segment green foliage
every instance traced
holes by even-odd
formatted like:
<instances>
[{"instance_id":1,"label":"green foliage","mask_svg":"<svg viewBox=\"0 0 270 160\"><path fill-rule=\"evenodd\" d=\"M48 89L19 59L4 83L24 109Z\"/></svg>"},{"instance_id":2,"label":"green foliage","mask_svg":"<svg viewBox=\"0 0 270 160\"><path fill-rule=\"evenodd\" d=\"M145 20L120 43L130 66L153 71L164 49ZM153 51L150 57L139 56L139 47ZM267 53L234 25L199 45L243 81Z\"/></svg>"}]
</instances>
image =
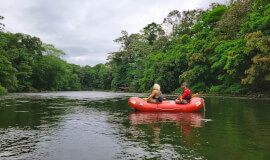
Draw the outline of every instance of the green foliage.
<instances>
[{"instance_id":1,"label":"green foliage","mask_svg":"<svg viewBox=\"0 0 270 160\"><path fill-rule=\"evenodd\" d=\"M160 84L163 92L182 92L181 83L186 82L193 93L200 92L235 94L240 94L254 92L268 92L270 88L270 15L270 5L268 0L237 0L226 6L214 3L206 10L194 10L181 12L174 10L169 13L162 24L152 23L143 28L140 33L130 34L126 31L122 31L122 35L113 41L121 45L120 51L109 53L108 63L81 67L77 65L69 64L60 58L65 53L58 49L54 45L42 43L39 38L19 33L15 34L0 32L0 85L11 91L69 90L126 90L134 92L150 92L154 83ZM163 26L168 27L163 30Z\"/></svg>"},{"instance_id":2,"label":"green foliage","mask_svg":"<svg viewBox=\"0 0 270 160\"><path fill-rule=\"evenodd\" d=\"M241 29L241 24L246 23L244 22L248 21L247 17L250 12L252 12L253 9L252 8L253 4L251 0L238 0L234 3L233 3L231 7L223 15L221 20L217 22L218 26L222 31L223 32L227 34L227 37L232 39L238 34L239 36L239 32Z\"/></svg>"},{"instance_id":3,"label":"green foliage","mask_svg":"<svg viewBox=\"0 0 270 160\"><path fill-rule=\"evenodd\" d=\"M233 1L230 6L226 6L214 3L207 11L199 10L185 11L181 13L176 10L171 11L164 20L163 25L172 26L173 33L169 34L168 38L160 37L145 31L145 29L154 28L155 23L150 24L145 27L142 34L134 34L128 35L126 31L121 38L116 39L122 44L121 51L113 53L109 58L109 63L112 68L113 76L112 87L116 89L123 86L132 88L135 91L144 92L149 91L154 83L160 83L163 92L167 92L178 91L182 82L187 82L192 90L196 92L230 93L235 94L244 93L248 90L257 91L259 87L262 90L269 90L269 85L265 84L270 79L268 55L269 49L268 33L269 29L268 14L268 6L260 7L260 11L253 11L252 7L256 4L249 0ZM139 37L149 37L147 40L152 47L148 47L144 39ZM262 34L254 35L258 30L262 30ZM136 49L140 43L145 45L141 45L141 50ZM257 84L264 84L265 88ZM148 52L143 51L148 48ZM251 36L250 32L254 32ZM255 83L255 86L250 85ZM259 3L256 3L257 7Z\"/></svg>"},{"instance_id":4,"label":"green foliage","mask_svg":"<svg viewBox=\"0 0 270 160\"><path fill-rule=\"evenodd\" d=\"M206 14L204 18L203 19L203 24L206 26L212 27L217 24L215 23L218 22L220 19L221 21L221 18L227 9L227 7L223 6L219 6L221 7L218 7Z\"/></svg>"},{"instance_id":5,"label":"green foliage","mask_svg":"<svg viewBox=\"0 0 270 160\"><path fill-rule=\"evenodd\" d=\"M207 91L207 88L205 83L203 82L197 82L199 83L194 83L194 84L191 88L191 89L194 93L197 92L201 92L202 93Z\"/></svg>"},{"instance_id":6,"label":"green foliage","mask_svg":"<svg viewBox=\"0 0 270 160\"><path fill-rule=\"evenodd\" d=\"M228 93L235 94L243 93L244 90L245 92L245 88L239 83L235 83L229 86L229 87L225 89L224 93Z\"/></svg>"},{"instance_id":7,"label":"green foliage","mask_svg":"<svg viewBox=\"0 0 270 160\"><path fill-rule=\"evenodd\" d=\"M198 25L201 24L202 24L203 17L206 11L199 9L195 9L197 10L193 10L183 11L181 15L180 23L176 25L175 24L173 36L176 37L181 37L181 36L186 34L189 35L193 35L195 30L195 32L199 31L200 26Z\"/></svg>"},{"instance_id":8,"label":"green foliage","mask_svg":"<svg viewBox=\"0 0 270 160\"><path fill-rule=\"evenodd\" d=\"M243 24L242 25L242 33L250 33L258 31L260 31L264 32L269 35L270 21L270 4L269 4L263 7L265 11L261 12L254 12L250 14L249 15L249 21L248 21Z\"/></svg>"},{"instance_id":9,"label":"green foliage","mask_svg":"<svg viewBox=\"0 0 270 160\"><path fill-rule=\"evenodd\" d=\"M141 92L149 91L154 83L160 83L163 92L167 92L178 91L182 82L187 82L194 92L201 92L230 93L234 94L243 93L248 90L252 90L256 91L256 88L264 88L259 85L252 86L248 85L252 82L264 84L266 91L270 88L265 83L270 79L269 64L267 53L269 53L268 32L268 8L266 5L264 10L257 13L251 9L253 4L248 0L240 0L227 7L217 4L212 5L210 9L205 11L199 10L185 11L181 13L176 10L172 11L164 20L164 25L171 25L173 32L172 37L168 36L164 36L160 25L153 23L146 26L141 34L129 34L123 30L123 35L115 40L122 45L120 52L114 52L108 57L109 63L101 70L96 68L90 72L88 81L97 88L104 88L105 85L110 83L112 88L117 90L126 86L130 91ZM259 29L264 33L258 36L249 34ZM102 83L94 81L96 76ZM249 12L251 19L247 19ZM246 34L246 38L242 35L243 33ZM252 18L253 14L257 18ZM256 20L259 22L252 22ZM107 79L111 81L104 81Z\"/></svg>"},{"instance_id":10,"label":"green foliage","mask_svg":"<svg viewBox=\"0 0 270 160\"><path fill-rule=\"evenodd\" d=\"M39 90L49 90L53 91L60 90L66 90L68 73L67 67L67 63L59 58L56 57L52 55L47 55L42 57L39 61L33 63L33 87Z\"/></svg>"},{"instance_id":11,"label":"green foliage","mask_svg":"<svg viewBox=\"0 0 270 160\"><path fill-rule=\"evenodd\" d=\"M0 32L0 34L3 39L0 40L3 42L0 42L1 46L0 45L1 54L7 58L12 64L12 65L16 70L16 78L18 81L16 87L11 90L22 91L28 91L31 86L32 64L34 61L39 59L42 55L42 51L44 51L43 46L42 48L42 43L39 38L35 37L32 37L29 35L18 33L15 34L9 33Z\"/></svg>"},{"instance_id":12,"label":"green foliage","mask_svg":"<svg viewBox=\"0 0 270 160\"><path fill-rule=\"evenodd\" d=\"M213 86L210 88L210 92L213 93L223 93L225 88L225 86L223 85L216 85L218 86Z\"/></svg>"},{"instance_id":13,"label":"green foliage","mask_svg":"<svg viewBox=\"0 0 270 160\"><path fill-rule=\"evenodd\" d=\"M248 51L250 51L247 53L253 56L252 60L251 58L252 63L249 67L245 72L246 76L248 77L242 79L242 83L245 84L252 84L258 88L265 87L267 88L270 87L269 83L270 65L270 57L269 53L270 49L270 35L265 35L264 37L263 32L260 31L252 33L246 35Z\"/></svg>"},{"instance_id":14,"label":"green foliage","mask_svg":"<svg viewBox=\"0 0 270 160\"><path fill-rule=\"evenodd\" d=\"M253 0L254 4L253 8L257 11L260 12L264 12L265 8L265 6L269 5L270 4L270 0Z\"/></svg>"},{"instance_id":15,"label":"green foliage","mask_svg":"<svg viewBox=\"0 0 270 160\"><path fill-rule=\"evenodd\" d=\"M162 25L157 24L153 22L153 23L150 24L143 28L144 34L146 38L150 45L152 45L155 40L157 40L157 38L163 35L164 35L165 32L163 30L161 26Z\"/></svg>"},{"instance_id":16,"label":"green foliage","mask_svg":"<svg viewBox=\"0 0 270 160\"><path fill-rule=\"evenodd\" d=\"M2 96L6 94L8 93L6 92L8 92L6 88L5 88L0 85L0 96Z\"/></svg>"},{"instance_id":17,"label":"green foliage","mask_svg":"<svg viewBox=\"0 0 270 160\"><path fill-rule=\"evenodd\" d=\"M11 91L14 91L17 85L16 71L17 71L14 67L13 69L11 62L9 62L7 58L4 56L0 55L0 85L6 88Z\"/></svg>"},{"instance_id":18,"label":"green foliage","mask_svg":"<svg viewBox=\"0 0 270 160\"><path fill-rule=\"evenodd\" d=\"M81 90L81 87L80 80L77 74L72 74L70 78L68 84L69 82L68 88L69 86L68 90L71 90L76 91Z\"/></svg>"},{"instance_id":19,"label":"green foliage","mask_svg":"<svg viewBox=\"0 0 270 160\"><path fill-rule=\"evenodd\" d=\"M43 44L42 47L44 48L45 52L43 52L47 55L53 55L59 57L62 55L66 55L65 54L63 51L56 48L55 47L53 44Z\"/></svg>"}]
</instances>

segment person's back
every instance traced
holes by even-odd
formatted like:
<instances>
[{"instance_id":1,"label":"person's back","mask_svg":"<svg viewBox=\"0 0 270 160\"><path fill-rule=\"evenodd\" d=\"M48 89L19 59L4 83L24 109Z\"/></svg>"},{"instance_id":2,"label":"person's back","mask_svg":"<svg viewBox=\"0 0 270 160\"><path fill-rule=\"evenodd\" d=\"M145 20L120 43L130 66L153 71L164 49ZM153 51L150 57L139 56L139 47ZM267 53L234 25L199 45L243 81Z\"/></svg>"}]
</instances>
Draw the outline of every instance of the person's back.
<instances>
[{"instance_id":1,"label":"person's back","mask_svg":"<svg viewBox=\"0 0 270 160\"><path fill-rule=\"evenodd\" d=\"M160 97L161 93L161 91L157 90L155 90L155 93L153 94L155 94L153 98L156 99L158 99Z\"/></svg>"},{"instance_id":2,"label":"person's back","mask_svg":"<svg viewBox=\"0 0 270 160\"><path fill-rule=\"evenodd\" d=\"M153 90L151 94L146 100L147 102L152 103L158 103L162 102L161 96L162 98L162 94L160 90L160 86L158 84L154 84Z\"/></svg>"}]
</instances>

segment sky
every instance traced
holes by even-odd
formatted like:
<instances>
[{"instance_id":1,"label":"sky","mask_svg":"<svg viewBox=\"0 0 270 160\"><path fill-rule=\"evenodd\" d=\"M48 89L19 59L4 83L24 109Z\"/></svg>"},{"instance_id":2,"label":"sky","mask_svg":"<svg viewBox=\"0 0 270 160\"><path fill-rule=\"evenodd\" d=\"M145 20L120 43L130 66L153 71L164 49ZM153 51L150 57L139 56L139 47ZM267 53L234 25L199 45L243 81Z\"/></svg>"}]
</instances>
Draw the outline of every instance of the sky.
<instances>
[{"instance_id":1,"label":"sky","mask_svg":"<svg viewBox=\"0 0 270 160\"><path fill-rule=\"evenodd\" d=\"M154 22L160 24L170 11L175 10L181 11L201 8L205 9L213 2L225 3L225 0L22 0L0 0L0 15L6 17L2 21L5 25L5 31L16 33L23 33L38 37L45 43L55 45L55 47L64 51L66 55L62 57L69 63L76 64L82 66L88 65L93 66L99 63L106 63L107 53L119 51L120 45L112 41L121 36L121 31L126 30L129 34L133 33L137 33L150 23Z\"/></svg>"}]
</instances>

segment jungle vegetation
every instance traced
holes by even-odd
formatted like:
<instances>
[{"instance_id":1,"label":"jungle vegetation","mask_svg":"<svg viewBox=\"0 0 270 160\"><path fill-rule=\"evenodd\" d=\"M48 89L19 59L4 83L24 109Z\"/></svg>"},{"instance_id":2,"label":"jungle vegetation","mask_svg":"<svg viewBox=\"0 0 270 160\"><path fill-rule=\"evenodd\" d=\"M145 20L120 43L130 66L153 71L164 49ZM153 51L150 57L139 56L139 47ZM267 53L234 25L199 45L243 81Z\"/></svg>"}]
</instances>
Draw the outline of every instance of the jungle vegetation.
<instances>
[{"instance_id":1,"label":"jungle vegetation","mask_svg":"<svg viewBox=\"0 0 270 160\"><path fill-rule=\"evenodd\" d=\"M148 92L154 83L160 84L163 93L180 92L180 85L184 82L188 83L193 92L228 94L246 94L270 91L270 0L231 0L227 5L212 3L207 10L199 9L184 11L172 10L164 20L162 24L152 23L147 25L138 33L130 34L126 31L121 31L122 35L114 40L122 46L118 51L109 53L107 63L93 66L81 66L68 63L61 58L65 53L51 44L45 44L39 38L21 33L10 33L4 31L4 24L0 23L0 94L7 92L37 91L88 90L98 89L103 90L114 90L125 89L131 92ZM4 18L0 15L0 21Z\"/></svg>"}]
</instances>

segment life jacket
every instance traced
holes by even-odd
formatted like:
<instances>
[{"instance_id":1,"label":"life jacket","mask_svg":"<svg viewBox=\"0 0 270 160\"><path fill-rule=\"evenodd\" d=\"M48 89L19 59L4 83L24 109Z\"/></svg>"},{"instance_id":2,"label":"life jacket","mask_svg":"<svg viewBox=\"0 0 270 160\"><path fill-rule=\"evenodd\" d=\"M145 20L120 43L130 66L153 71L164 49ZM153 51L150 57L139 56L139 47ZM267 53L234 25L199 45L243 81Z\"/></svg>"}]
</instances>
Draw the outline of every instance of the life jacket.
<instances>
[{"instance_id":1,"label":"life jacket","mask_svg":"<svg viewBox=\"0 0 270 160\"><path fill-rule=\"evenodd\" d=\"M161 91L160 91L152 98L155 99L160 102L164 101L163 100L163 96Z\"/></svg>"},{"instance_id":2,"label":"life jacket","mask_svg":"<svg viewBox=\"0 0 270 160\"><path fill-rule=\"evenodd\" d=\"M192 94L190 90L187 88L188 89L184 89L186 90L184 91L182 96L186 96L181 99L184 99L189 103L191 99Z\"/></svg>"}]
</instances>

